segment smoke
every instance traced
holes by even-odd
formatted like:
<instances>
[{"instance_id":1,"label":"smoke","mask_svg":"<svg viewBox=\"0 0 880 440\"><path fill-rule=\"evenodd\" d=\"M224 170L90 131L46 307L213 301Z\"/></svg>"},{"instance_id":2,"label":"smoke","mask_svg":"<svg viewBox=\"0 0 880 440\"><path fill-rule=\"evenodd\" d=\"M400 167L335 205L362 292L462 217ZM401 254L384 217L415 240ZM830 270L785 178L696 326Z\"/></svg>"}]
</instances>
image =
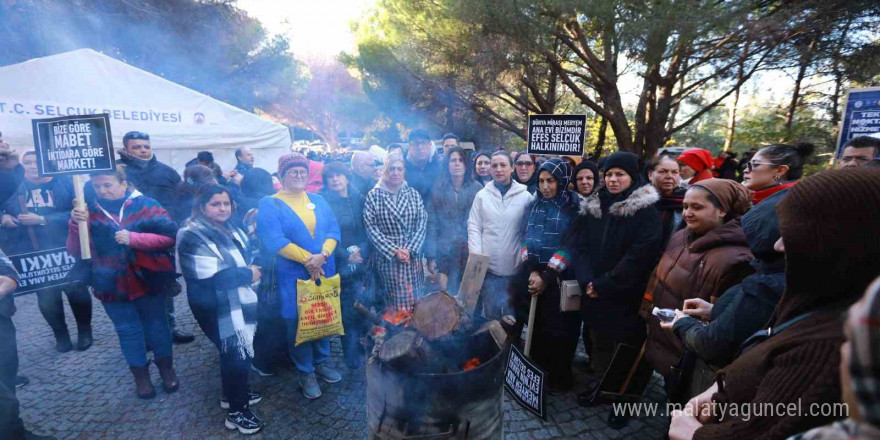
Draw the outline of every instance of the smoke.
<instances>
[{"instance_id":1,"label":"smoke","mask_svg":"<svg viewBox=\"0 0 880 440\"><path fill-rule=\"evenodd\" d=\"M286 40L279 37L270 38L259 23L229 3L199 2L193 0L88 2L72 0L27 2L3 2L0 6L0 41L4 41L4 49L0 54L0 66L83 48L94 49L142 69L250 111L266 104L284 89L292 86L300 75L302 67L289 52Z\"/></svg>"}]
</instances>

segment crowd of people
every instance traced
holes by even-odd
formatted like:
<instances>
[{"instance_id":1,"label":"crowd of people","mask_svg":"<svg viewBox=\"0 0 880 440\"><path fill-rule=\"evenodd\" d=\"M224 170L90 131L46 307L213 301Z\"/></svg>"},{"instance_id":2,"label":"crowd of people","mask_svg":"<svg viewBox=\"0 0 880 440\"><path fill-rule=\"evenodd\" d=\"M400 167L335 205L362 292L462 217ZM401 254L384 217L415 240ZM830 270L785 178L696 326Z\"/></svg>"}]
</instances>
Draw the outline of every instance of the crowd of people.
<instances>
[{"instance_id":1,"label":"crowd of people","mask_svg":"<svg viewBox=\"0 0 880 440\"><path fill-rule=\"evenodd\" d=\"M663 377L668 399L698 409L717 404L848 402L851 418L822 428L835 419L798 414L747 418L684 412L673 414L669 438L839 438L831 435L876 435L880 422L877 409L877 285L865 291L879 274L880 140L863 136L849 141L838 160L841 168L802 178L813 145L774 144L755 150L741 166L730 156L692 148L677 156L661 155L643 164L634 153L617 152L594 162L496 150L467 152L454 134L443 135L442 150L436 150L427 131L414 130L405 146L393 144L382 151L356 151L342 158L293 153L282 155L274 172L254 167L254 155L247 147L235 151L236 167L224 174L209 151L199 153L180 175L153 155L148 133L127 132L116 170L93 173L86 185L86 205L75 203L73 182L65 177L39 177L32 150L18 157L7 148L0 150L2 221L1 248L9 255L63 247L78 260L65 285L37 291L39 309L54 334L58 352L91 348L92 296L100 302L114 326L139 398L155 398L149 365L156 364L166 394L186 387L175 374L173 344L193 341L193 335L176 324L173 297L183 291L198 326L219 352L224 425L245 434L257 433L265 425L253 408L263 397L249 386L249 373L272 377L280 367L293 365L304 397L319 399L323 386L341 381L344 373L329 366L330 338L296 344L299 325L297 290L304 281L340 276L344 364L351 373L361 368L366 357L359 341L371 325L354 310L357 302L394 319L411 311L416 300L438 286L455 295L471 253L489 257L477 311L490 320L512 315L522 331L533 296L537 298L531 358L546 371L550 393L571 392L577 384L571 366L581 340L596 378L576 398L584 407L602 402L599 384L623 344L640 352L626 393L640 395L655 371ZM5 354L0 362L0 438L25 436L15 397L18 364L11 297L19 278L5 257L0 263L0 346ZM66 295L76 321L77 339L74 347L64 316L62 295ZM631 414L612 412L607 423L615 429L625 426ZM674 310L674 320L660 320L651 313L656 308ZM572 282L581 306L567 308ZM90 243L81 243L77 228L88 224ZM80 260L82 246L89 246L92 260ZM845 329L838 318L849 308Z\"/></svg>"}]
</instances>

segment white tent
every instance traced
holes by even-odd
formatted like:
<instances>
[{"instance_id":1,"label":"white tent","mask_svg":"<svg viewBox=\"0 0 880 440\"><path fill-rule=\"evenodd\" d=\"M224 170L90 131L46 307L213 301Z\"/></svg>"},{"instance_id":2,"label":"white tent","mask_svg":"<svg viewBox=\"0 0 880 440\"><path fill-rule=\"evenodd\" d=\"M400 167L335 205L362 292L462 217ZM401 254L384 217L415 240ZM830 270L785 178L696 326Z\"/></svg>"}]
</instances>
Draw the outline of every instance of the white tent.
<instances>
[{"instance_id":1,"label":"white tent","mask_svg":"<svg viewBox=\"0 0 880 440\"><path fill-rule=\"evenodd\" d=\"M114 148L122 149L122 136L129 131L140 131L150 134L152 147L158 159L182 172L186 162L195 157L198 151L207 150L213 152L215 160L225 172L235 166L234 149L247 146L253 150L257 166L274 171L279 156L289 151L291 142L288 128L92 50L80 49L0 68L0 129L4 140L17 150L30 149L33 145L31 119L83 114L109 113Z\"/></svg>"}]
</instances>

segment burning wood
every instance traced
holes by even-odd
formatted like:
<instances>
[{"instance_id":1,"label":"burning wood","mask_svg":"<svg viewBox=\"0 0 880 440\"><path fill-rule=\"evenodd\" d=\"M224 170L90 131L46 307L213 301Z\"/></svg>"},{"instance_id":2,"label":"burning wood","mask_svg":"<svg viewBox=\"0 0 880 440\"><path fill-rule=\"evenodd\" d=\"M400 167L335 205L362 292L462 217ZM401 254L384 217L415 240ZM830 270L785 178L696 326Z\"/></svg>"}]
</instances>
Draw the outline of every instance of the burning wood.
<instances>
[{"instance_id":1,"label":"burning wood","mask_svg":"<svg viewBox=\"0 0 880 440\"><path fill-rule=\"evenodd\" d=\"M413 320L415 328L429 340L436 340L446 336L460 328L462 321L462 308L455 298L442 291L430 294L418 300L414 305Z\"/></svg>"},{"instance_id":2,"label":"burning wood","mask_svg":"<svg viewBox=\"0 0 880 440\"><path fill-rule=\"evenodd\" d=\"M467 361L463 367L463 371L468 371L473 369L482 364L481 360L479 358L475 357Z\"/></svg>"},{"instance_id":3,"label":"burning wood","mask_svg":"<svg viewBox=\"0 0 880 440\"><path fill-rule=\"evenodd\" d=\"M476 330L473 320L466 316L464 305L454 297L443 291L437 291L417 300L412 311L388 310L380 316L356 303L355 308L377 324L369 338L373 343L369 357L369 364L380 363L393 370L413 374L450 374L474 369L487 359L505 349L508 342L508 333L499 321L479 321L480 326Z\"/></svg>"},{"instance_id":4,"label":"burning wood","mask_svg":"<svg viewBox=\"0 0 880 440\"><path fill-rule=\"evenodd\" d=\"M389 309L382 315L382 319L386 322L392 325L400 327L400 326L407 327L410 325L411 320L413 316L413 312L408 311L404 310L398 310L394 311Z\"/></svg>"}]
</instances>

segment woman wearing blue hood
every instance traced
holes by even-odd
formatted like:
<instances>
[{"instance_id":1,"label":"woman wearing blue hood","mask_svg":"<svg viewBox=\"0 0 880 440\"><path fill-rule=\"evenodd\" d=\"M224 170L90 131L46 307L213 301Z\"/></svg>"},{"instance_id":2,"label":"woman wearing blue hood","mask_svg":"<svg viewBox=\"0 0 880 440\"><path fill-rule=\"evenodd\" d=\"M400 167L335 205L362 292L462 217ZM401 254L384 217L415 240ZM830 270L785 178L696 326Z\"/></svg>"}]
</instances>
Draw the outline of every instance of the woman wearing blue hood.
<instances>
[{"instance_id":1,"label":"woman wearing blue hood","mask_svg":"<svg viewBox=\"0 0 880 440\"><path fill-rule=\"evenodd\" d=\"M538 297L536 314L533 332L531 358L548 372L547 386L553 392L560 392L570 389L574 383L571 367L580 332L580 317L577 311L563 313L560 309L560 280L576 279L570 268L571 253L563 244L566 233L577 214L579 199L577 194L568 189L571 178L571 167L567 161L555 157L542 164L538 172L538 189L535 200L528 209L524 241L521 251L522 264L520 277L515 285L520 287L517 307L519 322L525 322L528 315L529 295Z\"/></svg>"}]
</instances>

